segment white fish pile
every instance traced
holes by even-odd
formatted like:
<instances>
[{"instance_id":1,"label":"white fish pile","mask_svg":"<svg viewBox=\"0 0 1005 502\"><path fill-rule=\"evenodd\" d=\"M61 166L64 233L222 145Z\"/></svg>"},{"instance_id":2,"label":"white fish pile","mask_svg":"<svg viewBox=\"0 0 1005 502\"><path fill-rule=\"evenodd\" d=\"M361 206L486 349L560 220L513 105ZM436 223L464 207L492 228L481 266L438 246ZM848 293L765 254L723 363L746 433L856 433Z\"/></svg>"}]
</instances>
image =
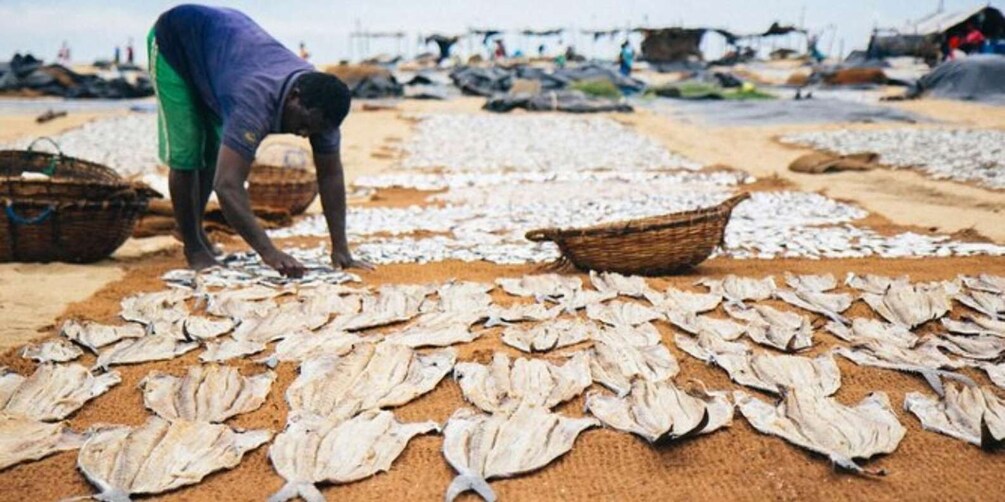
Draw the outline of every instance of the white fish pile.
<instances>
[{"instance_id":1,"label":"white fish pile","mask_svg":"<svg viewBox=\"0 0 1005 502\"><path fill-rule=\"evenodd\" d=\"M283 250L303 263L306 270L304 276L298 280L285 277L263 263L256 252L241 252L230 254L223 259L223 267L215 267L197 272L186 269L172 270L161 276L168 284L188 288L194 288L198 285L207 286L229 287L258 284L268 286L281 286L289 284L311 285L324 283L331 284L342 284L348 282L360 282L359 276L349 272L332 268L330 258L330 253L323 245L311 248L287 248Z\"/></svg>"},{"instance_id":2,"label":"white fish pile","mask_svg":"<svg viewBox=\"0 0 1005 502\"><path fill-rule=\"evenodd\" d=\"M989 188L1005 189L1005 132L997 130L926 128L909 128L866 131L843 130L789 135L782 138L782 142L808 146L841 154L868 152L879 153L881 163L894 167L915 168L934 178L973 182Z\"/></svg>"},{"instance_id":3,"label":"white fish pile","mask_svg":"<svg viewBox=\"0 0 1005 502\"><path fill-rule=\"evenodd\" d=\"M653 182L658 182L678 186L696 184L703 184L727 187L752 182L756 179L741 171L683 172L638 171L565 171L543 172L525 171L503 172L453 173L421 173L393 171L373 176L362 176L353 181L354 186L360 188L406 188L424 191L458 190L464 188L473 188L533 185L542 185L546 183L579 184L604 182L609 183L631 183L638 187Z\"/></svg>"}]
</instances>

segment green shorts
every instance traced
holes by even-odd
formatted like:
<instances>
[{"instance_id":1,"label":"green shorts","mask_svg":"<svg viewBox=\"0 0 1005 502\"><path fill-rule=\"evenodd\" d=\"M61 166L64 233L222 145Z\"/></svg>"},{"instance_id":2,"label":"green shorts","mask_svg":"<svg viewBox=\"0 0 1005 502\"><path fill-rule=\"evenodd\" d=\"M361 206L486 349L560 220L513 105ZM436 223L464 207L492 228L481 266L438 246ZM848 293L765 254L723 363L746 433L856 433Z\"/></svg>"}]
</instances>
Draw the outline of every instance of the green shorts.
<instances>
[{"instance_id":1,"label":"green shorts","mask_svg":"<svg viewBox=\"0 0 1005 502\"><path fill-rule=\"evenodd\" d=\"M158 123L159 159L172 169L179 170L189 170L214 169L219 152L222 126L213 113L208 110L199 97L195 89L182 78L160 54L155 35L155 31L151 28L147 39L149 70L158 103Z\"/></svg>"}]
</instances>

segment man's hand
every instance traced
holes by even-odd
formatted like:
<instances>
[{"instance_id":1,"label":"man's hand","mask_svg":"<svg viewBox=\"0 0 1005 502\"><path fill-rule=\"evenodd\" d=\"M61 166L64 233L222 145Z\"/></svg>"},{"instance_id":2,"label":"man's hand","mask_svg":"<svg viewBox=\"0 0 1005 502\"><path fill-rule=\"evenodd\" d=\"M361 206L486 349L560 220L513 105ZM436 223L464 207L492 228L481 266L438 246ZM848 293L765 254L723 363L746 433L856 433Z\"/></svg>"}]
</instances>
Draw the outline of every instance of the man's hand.
<instances>
[{"instance_id":1,"label":"man's hand","mask_svg":"<svg viewBox=\"0 0 1005 502\"><path fill-rule=\"evenodd\" d=\"M346 250L347 251L337 251L333 252L331 257L333 266L337 269L360 268L366 270L374 270L375 266L371 263L365 260L357 259L353 258L350 251Z\"/></svg>"},{"instance_id":2,"label":"man's hand","mask_svg":"<svg viewBox=\"0 0 1005 502\"><path fill-rule=\"evenodd\" d=\"M294 278L301 278L305 270L304 266L297 260L288 254L278 250L273 253L263 257L263 261L268 265L287 277Z\"/></svg>"}]
</instances>

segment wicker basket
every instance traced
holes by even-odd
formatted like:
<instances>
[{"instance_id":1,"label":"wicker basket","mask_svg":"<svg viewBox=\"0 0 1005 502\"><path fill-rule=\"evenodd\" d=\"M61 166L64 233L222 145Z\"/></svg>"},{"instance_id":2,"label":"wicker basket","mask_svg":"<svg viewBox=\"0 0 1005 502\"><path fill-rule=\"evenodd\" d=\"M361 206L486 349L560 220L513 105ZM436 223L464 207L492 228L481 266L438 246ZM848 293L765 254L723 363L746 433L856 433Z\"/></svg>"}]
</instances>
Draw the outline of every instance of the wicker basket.
<instances>
[{"instance_id":1,"label":"wicker basket","mask_svg":"<svg viewBox=\"0 0 1005 502\"><path fill-rule=\"evenodd\" d=\"M138 218L143 214L151 197L160 197L156 192L140 184L131 184L107 167L57 154L28 151L0 151L0 200L7 221L0 224L0 262L18 261L33 262L63 261L78 263L94 262L110 255L130 236ZM45 173L50 179L26 179L21 176L25 172Z\"/></svg>"},{"instance_id":2,"label":"wicker basket","mask_svg":"<svg viewBox=\"0 0 1005 502\"><path fill-rule=\"evenodd\" d=\"M249 196L253 207L285 211L292 215L302 214L309 207L318 193L316 177L306 166L307 162L306 152L302 148L275 143L266 147L287 147L283 157L283 166L256 163L252 166L248 181Z\"/></svg>"},{"instance_id":3,"label":"wicker basket","mask_svg":"<svg viewBox=\"0 0 1005 502\"><path fill-rule=\"evenodd\" d=\"M563 255L558 264L570 262L580 269L616 272L626 274L659 275L675 272L691 267L705 260L722 241L731 212L738 203L750 197L746 192L735 196L716 206L690 211L578 229L544 229L527 232L526 237L533 241L553 241L558 245Z\"/></svg>"}]
</instances>

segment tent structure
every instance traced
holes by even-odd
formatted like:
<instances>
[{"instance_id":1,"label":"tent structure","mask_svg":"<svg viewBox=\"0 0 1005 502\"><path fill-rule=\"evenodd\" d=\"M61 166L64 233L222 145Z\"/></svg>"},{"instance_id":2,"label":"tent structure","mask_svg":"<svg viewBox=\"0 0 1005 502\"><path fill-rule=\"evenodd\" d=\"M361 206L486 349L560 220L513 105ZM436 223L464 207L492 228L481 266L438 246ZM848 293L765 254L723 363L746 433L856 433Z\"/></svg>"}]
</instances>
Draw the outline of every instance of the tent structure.
<instances>
[{"instance_id":1,"label":"tent structure","mask_svg":"<svg viewBox=\"0 0 1005 502\"><path fill-rule=\"evenodd\" d=\"M936 12L916 21L908 23L903 29L875 30L870 40L867 55L869 59L904 56L921 58L933 65L940 59L943 44L952 36L965 34L970 26L977 27L988 39L1005 38L1005 19L1001 11L988 5L961 11L949 12Z\"/></svg>"},{"instance_id":2,"label":"tent structure","mask_svg":"<svg viewBox=\"0 0 1005 502\"><path fill-rule=\"evenodd\" d=\"M998 55L986 55L982 54L945 62L920 79L907 94L908 98L929 97L986 102L1000 104L1005 102L1005 57Z\"/></svg>"}]
</instances>

